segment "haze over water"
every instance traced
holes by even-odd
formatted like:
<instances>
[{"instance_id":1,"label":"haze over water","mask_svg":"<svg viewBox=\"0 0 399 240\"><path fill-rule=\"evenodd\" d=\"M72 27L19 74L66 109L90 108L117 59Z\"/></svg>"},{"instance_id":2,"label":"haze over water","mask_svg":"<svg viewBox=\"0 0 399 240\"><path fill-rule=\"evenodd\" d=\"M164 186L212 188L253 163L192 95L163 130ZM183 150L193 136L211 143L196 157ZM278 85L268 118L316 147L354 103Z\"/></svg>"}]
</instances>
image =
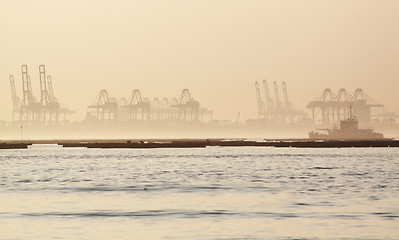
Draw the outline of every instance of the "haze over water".
<instances>
[{"instance_id":1,"label":"haze over water","mask_svg":"<svg viewBox=\"0 0 399 240\"><path fill-rule=\"evenodd\" d=\"M12 107L9 74L15 74L17 94L21 98L22 91L20 66L24 64L28 65L35 97L40 99L38 66L45 63L47 74L52 76L55 95L61 104L77 112L73 119L84 120L88 106L92 103L101 89L107 89L112 98L129 97L134 88L140 89L143 96L149 98L178 97L182 89L188 88L201 106L214 110L214 118L235 120L238 112L248 119L257 117L257 108L254 81L287 82L289 97L297 109L304 110L307 103L313 100L327 87L335 91L345 87L350 93L360 87L376 101L391 111L399 111L398 84L399 47L398 42L399 2L394 0L379 1L365 0L339 1L226 1L183 1L179 0L117 1L91 0L84 1L19 0L0 2L0 51L2 55L0 62L0 120L10 120Z\"/></svg>"},{"instance_id":2,"label":"haze over water","mask_svg":"<svg viewBox=\"0 0 399 240\"><path fill-rule=\"evenodd\" d=\"M1 150L0 189L0 230L2 239L245 239L399 239L399 207L399 151L393 148L305 149L254 148L250 147L232 148L174 149L70 149L52 145L33 146L26 150Z\"/></svg>"}]
</instances>

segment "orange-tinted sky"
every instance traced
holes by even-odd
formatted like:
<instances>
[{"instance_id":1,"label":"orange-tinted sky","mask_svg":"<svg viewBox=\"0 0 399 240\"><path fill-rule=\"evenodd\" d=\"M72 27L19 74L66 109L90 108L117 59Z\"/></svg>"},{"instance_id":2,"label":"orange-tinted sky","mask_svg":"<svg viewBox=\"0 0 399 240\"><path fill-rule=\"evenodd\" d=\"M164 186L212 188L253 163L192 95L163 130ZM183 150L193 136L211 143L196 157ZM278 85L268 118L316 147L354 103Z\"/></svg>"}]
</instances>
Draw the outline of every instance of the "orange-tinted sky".
<instances>
[{"instance_id":1,"label":"orange-tinted sky","mask_svg":"<svg viewBox=\"0 0 399 240\"><path fill-rule=\"evenodd\" d=\"M128 97L135 88L140 89L144 97L177 97L183 88L189 88L194 97L205 107L213 109L216 118L235 118L238 111L245 111L247 119L257 117L254 81L265 78L271 81L286 81L291 101L299 108L304 109L307 102L314 99L321 91L328 87L336 91L341 87L353 92L357 88L363 88L371 97L391 110L399 111L399 1L370 1L366 0L350 1L269 1L263 0L255 1L175 1L150 0L142 1L118 0L114 1L82 0L9 0L0 2L0 105L0 120L10 120L12 104L8 76L14 73L17 83L17 94L22 97L20 66L28 63L35 96L39 98L38 64L46 64L48 74L52 75L55 93L62 104L79 112L79 120L84 117L87 105L91 104L101 89L108 89L110 94L117 98Z\"/></svg>"}]
</instances>

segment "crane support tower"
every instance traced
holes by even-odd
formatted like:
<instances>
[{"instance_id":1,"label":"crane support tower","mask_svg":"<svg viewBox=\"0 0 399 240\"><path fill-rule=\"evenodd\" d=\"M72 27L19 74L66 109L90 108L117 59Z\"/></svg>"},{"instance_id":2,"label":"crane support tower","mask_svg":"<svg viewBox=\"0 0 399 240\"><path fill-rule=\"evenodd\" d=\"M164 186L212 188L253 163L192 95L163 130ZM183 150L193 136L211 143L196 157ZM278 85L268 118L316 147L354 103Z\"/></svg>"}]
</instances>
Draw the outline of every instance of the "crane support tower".
<instances>
[{"instance_id":1,"label":"crane support tower","mask_svg":"<svg viewBox=\"0 0 399 240\"><path fill-rule=\"evenodd\" d=\"M45 65L39 65L39 71L40 87L41 97L40 101L43 107L44 105L44 107L50 102L49 98L49 94L47 89L46 74Z\"/></svg>"},{"instance_id":2,"label":"crane support tower","mask_svg":"<svg viewBox=\"0 0 399 240\"><path fill-rule=\"evenodd\" d=\"M11 75L9 76L11 88L12 100L13 104L12 115L12 120L13 122L18 118L21 110L21 102L20 98L16 95L16 91L14 77L15 76Z\"/></svg>"},{"instance_id":3,"label":"crane support tower","mask_svg":"<svg viewBox=\"0 0 399 240\"><path fill-rule=\"evenodd\" d=\"M154 120L158 121L164 119L165 113L166 113L165 110L162 105L161 102L158 97L154 97L151 102L151 119Z\"/></svg>"}]
</instances>

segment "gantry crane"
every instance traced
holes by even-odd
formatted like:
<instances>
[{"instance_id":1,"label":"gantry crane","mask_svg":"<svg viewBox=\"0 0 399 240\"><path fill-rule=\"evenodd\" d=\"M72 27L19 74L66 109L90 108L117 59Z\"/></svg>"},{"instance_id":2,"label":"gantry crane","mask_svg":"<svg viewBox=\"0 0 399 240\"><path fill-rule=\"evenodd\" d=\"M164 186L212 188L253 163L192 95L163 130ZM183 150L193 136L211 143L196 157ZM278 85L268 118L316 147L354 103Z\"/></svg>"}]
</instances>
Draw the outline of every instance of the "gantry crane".
<instances>
[{"instance_id":1,"label":"gantry crane","mask_svg":"<svg viewBox=\"0 0 399 240\"><path fill-rule=\"evenodd\" d=\"M126 105L122 106L129 109L129 119L134 120L139 120L137 119L146 120L150 120L150 107L151 105L149 101L147 101L143 100L140 90L136 89L134 89L131 96L129 98Z\"/></svg>"},{"instance_id":2,"label":"gantry crane","mask_svg":"<svg viewBox=\"0 0 399 240\"><path fill-rule=\"evenodd\" d=\"M93 103L93 104L89 105L88 108L96 109L96 116L98 120L103 121L107 120L109 121L111 120L116 121L117 119L117 113L118 103L114 101L111 101L107 91L108 90L102 89L99 94Z\"/></svg>"},{"instance_id":3,"label":"gantry crane","mask_svg":"<svg viewBox=\"0 0 399 240\"><path fill-rule=\"evenodd\" d=\"M371 120L371 108L382 108L384 105L379 104L367 95L363 90L359 88L355 90L353 94L348 93L345 89L341 88L336 95L331 89L327 88L314 100L308 103L307 108L312 110L313 116L313 120L315 124L323 126L328 127L332 124L338 124L340 120L349 117L349 108L352 107L353 108L353 112L359 120L359 122L367 127ZM321 111L321 115L319 118L318 116Z\"/></svg>"},{"instance_id":4,"label":"gantry crane","mask_svg":"<svg viewBox=\"0 0 399 240\"><path fill-rule=\"evenodd\" d=\"M188 89L183 89L181 94L177 101L177 103L171 106L176 108L179 110L178 117L179 120L188 121L197 121L199 118L199 106L200 106L199 102L195 101Z\"/></svg>"},{"instance_id":5,"label":"gantry crane","mask_svg":"<svg viewBox=\"0 0 399 240\"><path fill-rule=\"evenodd\" d=\"M307 107L312 109L312 116L314 120L318 115L321 110L322 116L322 120L321 125L326 126L330 125L331 121L331 116L334 116L334 108L336 108L336 103L335 105L336 97L334 93L333 93L331 89L327 88L313 101L308 104Z\"/></svg>"}]
</instances>

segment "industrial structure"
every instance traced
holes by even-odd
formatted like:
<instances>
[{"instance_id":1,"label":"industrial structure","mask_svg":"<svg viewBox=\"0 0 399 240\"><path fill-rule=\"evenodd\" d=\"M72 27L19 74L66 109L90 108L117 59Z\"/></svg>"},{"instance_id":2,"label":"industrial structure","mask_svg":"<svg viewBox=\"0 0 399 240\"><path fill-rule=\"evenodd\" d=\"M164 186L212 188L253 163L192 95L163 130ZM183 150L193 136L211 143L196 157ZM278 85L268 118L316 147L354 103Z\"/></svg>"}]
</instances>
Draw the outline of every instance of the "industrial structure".
<instances>
[{"instance_id":1,"label":"industrial structure","mask_svg":"<svg viewBox=\"0 0 399 240\"><path fill-rule=\"evenodd\" d=\"M341 89L335 94L331 89L327 88L314 100L308 103L307 108L312 111L312 117L315 125L326 127L337 124L342 120L349 117L350 108L353 108L353 113L358 119L360 124L364 126L369 126L372 120L372 109L382 109L383 105L379 104L370 97L360 88L356 89L353 93L349 93L346 89Z\"/></svg>"},{"instance_id":2,"label":"industrial structure","mask_svg":"<svg viewBox=\"0 0 399 240\"><path fill-rule=\"evenodd\" d=\"M143 97L139 89L134 89L131 95L127 99L122 97L118 104L115 98L109 97L107 90L101 90L99 94L91 105L88 106L89 109L88 116L93 119L100 121L180 121L189 122L198 121L202 121L207 118L212 119L212 111L205 108L200 108L200 103L194 99L188 89L183 89L179 97L170 99L166 98L160 98L156 97L151 100L148 98Z\"/></svg>"},{"instance_id":3,"label":"industrial structure","mask_svg":"<svg viewBox=\"0 0 399 240\"><path fill-rule=\"evenodd\" d=\"M20 121L19 123L24 125L37 124L55 124L59 123L59 118L60 114L63 114L65 123L65 117L66 115L74 112L66 108L61 108L54 94L51 76L47 75L45 65L40 65L39 68L40 96L39 102L34 96L32 89L32 84L27 65L21 65L22 81L22 100L17 96L16 91L14 76L10 75L11 92L13 105L12 116L12 122Z\"/></svg>"},{"instance_id":4,"label":"industrial structure","mask_svg":"<svg viewBox=\"0 0 399 240\"><path fill-rule=\"evenodd\" d=\"M159 99L158 97L154 97L150 103L151 107L151 119L154 121L162 121L172 119L177 119L178 113L178 109L170 107L173 105L177 103L177 98L174 98L170 100L169 99L164 97L165 98Z\"/></svg>"},{"instance_id":5,"label":"industrial structure","mask_svg":"<svg viewBox=\"0 0 399 240\"><path fill-rule=\"evenodd\" d=\"M206 108L201 107L200 102L196 100L188 89L183 89L178 96L172 98L160 97L149 98L144 96L139 89L134 89L130 96L118 99L110 96L108 91L103 88L98 94L91 105L87 106L87 120L95 122L134 122L138 121L147 122L204 122L213 118L213 112ZM67 108L63 108L55 95L51 76L47 74L45 64L38 67L40 90L39 95L32 92L32 83L27 64L21 66L22 97L17 96L16 78L12 75L8 76L11 88L12 106L12 124L29 125L53 125L67 122L66 116L75 112ZM349 117L349 110L351 106L354 114L358 119L361 127L373 125L378 121L383 125L395 125L399 116L392 112L373 113L374 109L382 109L383 106L372 99L360 88L351 93L342 88L336 93L327 88L314 100L308 103L307 108L310 109L314 125L321 127L330 127ZM261 82L255 81L255 88L257 103L258 119L251 121L256 124L285 125L311 124L311 119L305 118L306 114L295 109L289 98L286 81L279 84L275 81L270 85L264 80ZM240 113L239 111L235 123L240 121Z\"/></svg>"},{"instance_id":6,"label":"industrial structure","mask_svg":"<svg viewBox=\"0 0 399 240\"><path fill-rule=\"evenodd\" d=\"M198 120L199 110L199 106L200 106L199 102L195 101L188 89L183 89L181 94L176 104L175 104L171 106L178 109L178 120L182 120L187 121Z\"/></svg>"},{"instance_id":7,"label":"industrial structure","mask_svg":"<svg viewBox=\"0 0 399 240\"><path fill-rule=\"evenodd\" d=\"M101 90L99 94L91 105L88 106L89 109L95 109L95 118L101 121L109 120L116 121L117 119L117 114L118 104L115 99L111 99L108 94L107 90L103 89L104 90Z\"/></svg>"},{"instance_id":8,"label":"industrial structure","mask_svg":"<svg viewBox=\"0 0 399 240\"><path fill-rule=\"evenodd\" d=\"M129 111L128 119L131 120L137 120L139 119L148 121L149 119L150 121L150 107L151 105L148 99L143 99L141 95L140 90L136 89L132 92L132 93L125 105L121 106L128 109Z\"/></svg>"},{"instance_id":9,"label":"industrial structure","mask_svg":"<svg viewBox=\"0 0 399 240\"><path fill-rule=\"evenodd\" d=\"M258 81L255 82L255 88L257 101L258 111L258 119L265 120L270 123L278 123L291 124L297 121L302 118L305 114L303 112L295 110L291 102L288 97L288 93L286 84L283 80L282 84L283 98L284 102L281 101L277 83L276 81L273 82L274 100L270 92L267 81L263 79L263 87L264 97L265 101L262 100L262 96L260 87Z\"/></svg>"}]
</instances>

